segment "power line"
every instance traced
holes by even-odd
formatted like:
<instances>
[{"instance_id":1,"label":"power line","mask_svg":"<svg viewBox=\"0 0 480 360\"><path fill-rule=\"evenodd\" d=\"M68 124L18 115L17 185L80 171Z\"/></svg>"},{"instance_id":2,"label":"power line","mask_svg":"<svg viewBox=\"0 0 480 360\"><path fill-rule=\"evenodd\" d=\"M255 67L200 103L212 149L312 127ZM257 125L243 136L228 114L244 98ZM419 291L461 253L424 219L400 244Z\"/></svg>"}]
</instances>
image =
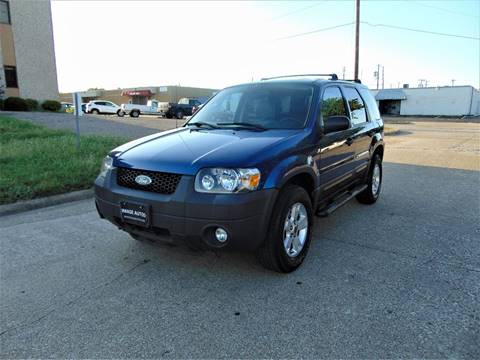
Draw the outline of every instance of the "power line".
<instances>
[{"instance_id":1,"label":"power line","mask_svg":"<svg viewBox=\"0 0 480 360\"><path fill-rule=\"evenodd\" d=\"M468 39L475 40L480 40L480 38L471 36L461 35L448 33L444 33L425 30L399 26L394 25L382 24L375 24L365 21L360 22L364 24L374 27L384 27L402 30L424 33L435 35L452 37Z\"/></svg>"},{"instance_id":2,"label":"power line","mask_svg":"<svg viewBox=\"0 0 480 360\"><path fill-rule=\"evenodd\" d=\"M274 21L285 17L299 13L317 6L321 4L322 3L315 3L317 4L310 5L293 11L280 15L269 20L270 21Z\"/></svg>"},{"instance_id":3,"label":"power line","mask_svg":"<svg viewBox=\"0 0 480 360\"><path fill-rule=\"evenodd\" d=\"M478 37L471 36L446 33L437 32L425 30L412 28L393 25L383 24L375 24L365 21L361 21L361 23L374 27L384 27L391 28L395 29L429 34L434 35L451 37L467 39L472 40L480 40L480 38ZM309 35L316 33L330 30L347 26L354 25L354 21L349 23L347 23L329 27L319 29L307 32L296 34L275 39L276 40L284 40L302 36Z\"/></svg>"},{"instance_id":4,"label":"power line","mask_svg":"<svg viewBox=\"0 0 480 360\"><path fill-rule=\"evenodd\" d=\"M275 39L276 40L284 40L311 34L317 33L334 29L344 27L349 26L354 24L354 22L349 22L349 23L337 25L329 27L319 29L307 32L296 34L288 36Z\"/></svg>"},{"instance_id":5,"label":"power line","mask_svg":"<svg viewBox=\"0 0 480 360\"><path fill-rule=\"evenodd\" d=\"M429 8L435 9L453 14L459 15L476 18L479 18L480 16L472 15L473 14L468 14L461 12L440 7L431 5L424 4L417 1L415 1L409 0L409 3L414 3L417 5Z\"/></svg>"}]
</instances>

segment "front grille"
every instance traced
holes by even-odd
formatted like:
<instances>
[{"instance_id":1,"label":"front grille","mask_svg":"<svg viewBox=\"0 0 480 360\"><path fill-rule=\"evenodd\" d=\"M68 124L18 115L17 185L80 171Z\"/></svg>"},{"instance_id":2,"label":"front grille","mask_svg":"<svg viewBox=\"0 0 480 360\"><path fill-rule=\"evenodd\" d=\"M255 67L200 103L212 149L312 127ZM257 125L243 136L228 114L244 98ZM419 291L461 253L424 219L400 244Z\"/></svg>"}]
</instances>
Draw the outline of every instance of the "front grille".
<instances>
[{"instance_id":1,"label":"front grille","mask_svg":"<svg viewBox=\"0 0 480 360\"><path fill-rule=\"evenodd\" d=\"M117 170L117 184L124 187L157 193L164 194L173 194L181 178L181 175L168 173L150 171L144 170L124 168L119 167ZM152 182L148 185L140 185L135 180L138 175L145 175L151 178Z\"/></svg>"}]
</instances>

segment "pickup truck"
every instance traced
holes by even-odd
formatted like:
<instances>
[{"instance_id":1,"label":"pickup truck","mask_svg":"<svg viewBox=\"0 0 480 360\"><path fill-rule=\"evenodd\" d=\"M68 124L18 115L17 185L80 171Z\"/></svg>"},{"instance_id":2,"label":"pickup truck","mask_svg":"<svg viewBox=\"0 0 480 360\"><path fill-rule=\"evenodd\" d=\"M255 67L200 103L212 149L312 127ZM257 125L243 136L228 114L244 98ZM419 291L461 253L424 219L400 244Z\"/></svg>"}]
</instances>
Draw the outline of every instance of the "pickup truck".
<instances>
[{"instance_id":1,"label":"pickup truck","mask_svg":"<svg viewBox=\"0 0 480 360\"><path fill-rule=\"evenodd\" d=\"M165 115L165 113L168 109L170 103L164 102L160 102L156 100L148 100L147 105L131 104L122 104L121 109L124 113L136 118L142 114L153 115Z\"/></svg>"},{"instance_id":2,"label":"pickup truck","mask_svg":"<svg viewBox=\"0 0 480 360\"><path fill-rule=\"evenodd\" d=\"M184 116L191 116L193 113L193 108L199 106L205 102L200 99L196 98L181 98L178 103L172 103L164 115L169 119L174 117L181 120Z\"/></svg>"},{"instance_id":3,"label":"pickup truck","mask_svg":"<svg viewBox=\"0 0 480 360\"><path fill-rule=\"evenodd\" d=\"M363 204L374 204L380 196L383 176L382 165L384 150L384 126L374 98L367 87L356 81L339 80L335 73L326 79L319 75L272 78L227 88L218 93L190 118L184 126L138 139L120 146L109 153L95 182L95 201L99 215L128 233L136 240L161 240L212 249L235 248L256 252L258 259L266 268L280 272L291 272L301 265L310 247L315 216L327 216L353 198ZM361 216L366 222L371 214L367 211ZM343 216L342 221L349 221L349 216Z\"/></svg>"}]
</instances>

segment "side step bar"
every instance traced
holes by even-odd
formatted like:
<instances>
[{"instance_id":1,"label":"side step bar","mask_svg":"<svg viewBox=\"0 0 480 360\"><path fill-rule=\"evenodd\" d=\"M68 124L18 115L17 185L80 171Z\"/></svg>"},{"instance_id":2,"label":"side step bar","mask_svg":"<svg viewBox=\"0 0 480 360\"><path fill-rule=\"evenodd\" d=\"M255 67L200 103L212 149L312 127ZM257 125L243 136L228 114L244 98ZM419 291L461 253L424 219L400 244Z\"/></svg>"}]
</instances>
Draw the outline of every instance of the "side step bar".
<instances>
[{"instance_id":1,"label":"side step bar","mask_svg":"<svg viewBox=\"0 0 480 360\"><path fill-rule=\"evenodd\" d=\"M336 210L347 203L347 202L367 188L366 184L357 187L351 190L346 192L339 196L331 203L326 207L317 210L316 215L320 217L325 217L331 214Z\"/></svg>"}]
</instances>

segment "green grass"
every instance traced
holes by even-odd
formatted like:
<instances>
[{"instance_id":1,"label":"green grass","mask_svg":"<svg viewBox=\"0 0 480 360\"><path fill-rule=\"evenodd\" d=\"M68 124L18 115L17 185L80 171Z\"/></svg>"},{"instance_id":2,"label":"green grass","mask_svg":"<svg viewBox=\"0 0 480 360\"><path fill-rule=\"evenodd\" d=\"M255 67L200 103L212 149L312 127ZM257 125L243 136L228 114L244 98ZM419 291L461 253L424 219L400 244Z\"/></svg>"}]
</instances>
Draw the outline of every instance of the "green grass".
<instances>
[{"instance_id":1,"label":"green grass","mask_svg":"<svg viewBox=\"0 0 480 360\"><path fill-rule=\"evenodd\" d=\"M100 169L102 159L110 150L127 141L126 139L101 136L82 136L80 150L76 150L75 136L72 132L61 130L53 130L27 122L4 116L0 116L0 204L2 204L83 189L90 188Z\"/></svg>"}]
</instances>

